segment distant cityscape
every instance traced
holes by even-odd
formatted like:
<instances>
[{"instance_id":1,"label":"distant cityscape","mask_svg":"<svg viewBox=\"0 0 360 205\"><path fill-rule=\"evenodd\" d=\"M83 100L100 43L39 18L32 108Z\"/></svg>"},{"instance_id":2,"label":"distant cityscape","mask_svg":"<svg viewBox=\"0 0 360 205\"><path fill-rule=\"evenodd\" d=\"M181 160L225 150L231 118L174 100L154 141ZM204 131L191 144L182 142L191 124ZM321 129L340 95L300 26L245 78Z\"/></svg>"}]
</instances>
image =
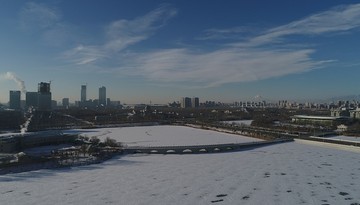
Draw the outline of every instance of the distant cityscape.
<instances>
[{"instance_id":1,"label":"distant cityscape","mask_svg":"<svg viewBox=\"0 0 360 205\"><path fill-rule=\"evenodd\" d=\"M168 107L189 108L220 107L227 108L225 107L246 108L274 108L297 109L306 109L329 110L336 109L355 110L360 106L360 102L355 100L350 101L348 100L339 100L335 102L324 103L302 102L289 101L285 100L280 100L276 103L263 100L253 101L236 101L232 103L219 102L207 100L201 102L199 97L181 97L177 102L176 100L167 104L143 104L134 104L130 105L122 104L119 100L114 101L107 97L106 87L104 86L99 87L97 99L87 99L87 85L85 84L80 86L80 94L79 99L72 102L66 97L62 98L61 102L52 99L51 86L51 82L40 82L38 85L38 91L31 91L9 90L9 100L8 104L2 105L0 103L0 109L25 110L31 107L41 111L49 111L53 109L67 109L71 107L86 108L128 108L147 105ZM25 100L21 100L21 95L25 95Z\"/></svg>"}]
</instances>

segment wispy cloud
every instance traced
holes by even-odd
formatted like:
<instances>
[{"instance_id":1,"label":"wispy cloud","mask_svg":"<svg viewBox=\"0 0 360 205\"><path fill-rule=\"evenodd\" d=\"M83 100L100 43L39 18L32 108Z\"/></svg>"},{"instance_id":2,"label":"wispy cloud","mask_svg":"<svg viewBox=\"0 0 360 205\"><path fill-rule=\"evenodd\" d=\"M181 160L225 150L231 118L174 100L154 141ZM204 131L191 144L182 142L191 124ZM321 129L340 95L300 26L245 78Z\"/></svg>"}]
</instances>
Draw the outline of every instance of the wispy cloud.
<instances>
[{"instance_id":1,"label":"wispy cloud","mask_svg":"<svg viewBox=\"0 0 360 205\"><path fill-rule=\"evenodd\" d=\"M60 21L61 17L60 13L54 9L49 8L49 7L42 4L32 2L28 2L22 9L19 14L20 25L22 29L31 30L44 29L48 29L52 27L58 23Z\"/></svg>"},{"instance_id":2,"label":"wispy cloud","mask_svg":"<svg viewBox=\"0 0 360 205\"><path fill-rule=\"evenodd\" d=\"M311 70L321 68L336 60L317 60L311 57L318 50L313 46L299 46L285 43L286 37L290 35L322 35L328 33L334 33L346 31L360 27L360 4L356 5L340 6L323 12L312 15L297 21L270 29L259 35L251 37L246 40L234 42L224 47L210 51L201 51L192 48L166 49L154 51L146 53L141 53L134 57L129 59L118 68L122 71L131 71L130 73L134 75L140 75L151 81L171 83L177 82L206 87L219 86L228 83L245 82L254 81L311 71ZM207 30L209 39L213 38L226 37L230 34L239 34L247 31L246 29L239 27L237 28ZM270 43L276 43L278 47L271 47L265 46ZM298 44L304 44L304 42L298 42Z\"/></svg>"},{"instance_id":3,"label":"wispy cloud","mask_svg":"<svg viewBox=\"0 0 360 205\"><path fill-rule=\"evenodd\" d=\"M208 29L204 31L202 36L196 38L196 40L223 40L227 39L234 40L243 40L247 38L248 36L252 34L252 36L255 32L259 32L253 27L234 27L232 28L219 29L219 28Z\"/></svg>"},{"instance_id":4,"label":"wispy cloud","mask_svg":"<svg viewBox=\"0 0 360 205\"><path fill-rule=\"evenodd\" d=\"M326 11L312 15L297 21L292 22L288 24L273 28L265 31L263 35L260 35L251 39L247 42L241 43L237 45L242 46L259 46L270 43L282 43L284 38L290 35L323 35L323 34L340 32L349 31L360 27L360 4L355 4L349 5L338 6Z\"/></svg>"},{"instance_id":5,"label":"wispy cloud","mask_svg":"<svg viewBox=\"0 0 360 205\"><path fill-rule=\"evenodd\" d=\"M71 31L73 30L72 26L62 20L62 15L60 11L54 7L50 7L44 4L32 2L28 2L19 12L19 26L22 31L32 34L39 35L41 39L46 45L55 46L62 46L66 42L73 38L72 36L73 34Z\"/></svg>"},{"instance_id":6,"label":"wispy cloud","mask_svg":"<svg viewBox=\"0 0 360 205\"><path fill-rule=\"evenodd\" d=\"M176 15L177 11L166 4L156 9L143 16L136 18L132 20L127 20L123 19L112 22L105 28L106 38L102 44L98 45L81 45L74 48L68 51L64 52L64 58L74 62L79 65L94 63L105 58L109 58L113 57L119 52L132 45L147 39L157 30L165 25L169 19Z\"/></svg>"},{"instance_id":7,"label":"wispy cloud","mask_svg":"<svg viewBox=\"0 0 360 205\"><path fill-rule=\"evenodd\" d=\"M157 30L165 25L169 19L176 15L177 11L174 9L166 5L164 5L145 15L132 20L124 20L124 19L112 22L108 27L107 25L106 33L108 38L106 44L105 42L104 48L116 51L119 51L131 45L144 40L150 37Z\"/></svg>"},{"instance_id":8,"label":"wispy cloud","mask_svg":"<svg viewBox=\"0 0 360 205\"><path fill-rule=\"evenodd\" d=\"M65 53L66 58L79 65L85 66L96 63L111 73L115 74L119 73L130 76L136 76L154 82L169 84L177 83L189 85L195 87L209 87L218 86L229 83L248 82L307 72L324 67L335 59L317 60L312 55L318 50L316 46L308 44L302 39L297 42L286 43L287 37L291 35L299 35L306 36L331 34L358 29L360 25L360 4L354 5L338 6L327 11L321 12L287 24L269 29L257 35L241 27L225 29L209 29L206 36L207 40L223 38L228 38L235 35L246 33L247 39L234 38L232 42L211 50L204 49L201 45L187 46L165 49L160 49L128 54L123 52L127 48L148 38L152 35L176 14L176 10L168 7L161 7L143 16L130 20L120 20L110 23L106 28L106 38L103 44L79 46ZM274 43L278 46L267 46ZM107 63L102 60L106 59Z\"/></svg>"},{"instance_id":9,"label":"wispy cloud","mask_svg":"<svg viewBox=\"0 0 360 205\"><path fill-rule=\"evenodd\" d=\"M76 47L63 53L63 57L72 63L79 65L83 65L91 63L97 61L98 59L102 59L107 57L107 52L103 49L98 46L86 46L80 45Z\"/></svg>"},{"instance_id":10,"label":"wispy cloud","mask_svg":"<svg viewBox=\"0 0 360 205\"><path fill-rule=\"evenodd\" d=\"M309 56L315 51L311 49L293 50L280 50L244 49L226 48L211 52L203 53L197 53L187 49L168 49L145 54L143 53L129 60L120 70L126 69L135 75L140 75L152 81L161 82L186 82L198 87L213 87L228 83L257 81L269 78L304 72L314 69L322 67L325 62L321 61L313 61Z\"/></svg>"}]
</instances>

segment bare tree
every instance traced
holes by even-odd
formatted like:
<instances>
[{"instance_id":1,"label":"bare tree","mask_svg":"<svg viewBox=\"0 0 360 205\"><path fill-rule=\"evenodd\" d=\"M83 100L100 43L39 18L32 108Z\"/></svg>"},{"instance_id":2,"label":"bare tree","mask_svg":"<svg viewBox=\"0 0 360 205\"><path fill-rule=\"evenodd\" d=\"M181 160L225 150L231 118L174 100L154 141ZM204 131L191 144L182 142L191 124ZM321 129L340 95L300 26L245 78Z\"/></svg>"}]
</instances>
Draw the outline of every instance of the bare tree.
<instances>
[{"instance_id":1,"label":"bare tree","mask_svg":"<svg viewBox=\"0 0 360 205\"><path fill-rule=\"evenodd\" d=\"M90 140L91 143L95 145L99 144L100 143L100 139L96 136L92 136Z\"/></svg>"},{"instance_id":2,"label":"bare tree","mask_svg":"<svg viewBox=\"0 0 360 205\"><path fill-rule=\"evenodd\" d=\"M118 146L118 142L117 144L116 140L112 139L108 137L107 137L104 142L105 146L116 147Z\"/></svg>"}]
</instances>

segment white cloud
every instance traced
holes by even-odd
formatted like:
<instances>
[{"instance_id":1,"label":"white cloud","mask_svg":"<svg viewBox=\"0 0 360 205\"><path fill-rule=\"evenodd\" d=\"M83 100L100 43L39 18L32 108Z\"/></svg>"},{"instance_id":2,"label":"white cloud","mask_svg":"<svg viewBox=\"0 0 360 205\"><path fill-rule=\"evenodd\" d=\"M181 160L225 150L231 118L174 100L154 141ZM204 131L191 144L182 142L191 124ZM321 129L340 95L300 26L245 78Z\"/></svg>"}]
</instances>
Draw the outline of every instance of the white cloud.
<instances>
[{"instance_id":1,"label":"white cloud","mask_svg":"<svg viewBox=\"0 0 360 205\"><path fill-rule=\"evenodd\" d=\"M50 28L57 24L60 21L61 17L60 13L55 10L48 7L42 4L35 3L33 2L28 2L23 8L20 12L19 15L20 25L23 29L27 30L31 30L46 29Z\"/></svg>"},{"instance_id":2,"label":"white cloud","mask_svg":"<svg viewBox=\"0 0 360 205\"><path fill-rule=\"evenodd\" d=\"M150 37L157 30L167 23L165 22L175 15L176 11L165 7L161 7L141 17L131 20L121 20L115 21L108 25L106 29L107 38L103 44L94 46L79 46L65 53L67 58L79 65L87 65L96 63L111 73L141 77L150 81L168 84L184 84L196 87L212 87L230 83L255 81L306 72L323 67L335 60L317 60L312 57L317 50L315 46L306 45L306 41L289 44L284 43L288 35L319 35L353 30L360 26L360 4L356 5L341 6L319 13L288 24L269 29L260 35L254 36L242 41L238 40L226 45L220 45L217 49L209 50L202 50L200 46L184 46L176 48L162 49L136 53L124 53L125 49ZM237 28L208 30L208 38L217 37L227 37L231 35L246 32L242 27ZM277 47L267 47L271 43L276 43ZM107 62L99 61L106 58Z\"/></svg>"},{"instance_id":3,"label":"white cloud","mask_svg":"<svg viewBox=\"0 0 360 205\"><path fill-rule=\"evenodd\" d=\"M315 35L330 32L346 31L360 26L360 4L354 4L356 5L340 6L336 7L330 10L310 16L298 21L296 21L286 25L274 28L269 31L274 36L280 36L292 34L311 34Z\"/></svg>"},{"instance_id":4,"label":"white cloud","mask_svg":"<svg viewBox=\"0 0 360 205\"><path fill-rule=\"evenodd\" d=\"M101 49L97 46L86 46L80 45L76 47L63 53L63 57L69 60L70 59L72 59L72 63L79 65L81 65L88 64L97 60L100 58L105 58L107 54L105 53L107 52ZM75 56L76 58L73 57Z\"/></svg>"},{"instance_id":5,"label":"white cloud","mask_svg":"<svg viewBox=\"0 0 360 205\"><path fill-rule=\"evenodd\" d=\"M184 49L173 49L163 50L145 54L140 54L132 59L128 59L125 66L119 69L125 69L129 71L134 75L140 75L152 81L163 82L174 82L191 83L197 86L210 87L217 86L228 83L241 82L247 82L282 76L291 74L304 72L321 67L325 62L318 62L313 60L308 56L315 51L310 49L294 50L273 50L251 49L242 49L227 48L206 53L196 53L190 50Z\"/></svg>"},{"instance_id":6,"label":"white cloud","mask_svg":"<svg viewBox=\"0 0 360 205\"><path fill-rule=\"evenodd\" d=\"M219 28L208 29L204 31L204 35L196 38L196 40L225 40L223 39L238 40L244 39L247 37L251 34L255 33L257 29L256 29L253 27L232 27L234 28L218 29Z\"/></svg>"},{"instance_id":7,"label":"white cloud","mask_svg":"<svg viewBox=\"0 0 360 205\"><path fill-rule=\"evenodd\" d=\"M110 58L119 52L132 45L144 40L148 39L157 30L166 24L166 22L174 16L177 12L176 10L165 5L154 10L143 16L130 20L121 19L113 22L108 25L105 32L107 37L102 45L80 46L83 49L79 49L78 50L79 46L71 50L64 53L64 57L77 64L87 64L94 63L104 58Z\"/></svg>"},{"instance_id":8,"label":"white cloud","mask_svg":"<svg viewBox=\"0 0 360 205\"><path fill-rule=\"evenodd\" d=\"M205 86L217 86L228 83L254 81L311 71L311 70L320 68L336 60L316 60L311 57L314 52L316 52L316 48L303 46L296 46L284 43L285 36L296 34L301 35L320 35L328 33L333 33L347 31L360 27L360 4L355 5L339 6L330 10L315 14L294 22L267 30L264 34L250 38L246 41L233 43L231 46L207 52L196 52L193 50L185 48L181 49L172 49L157 51L150 53L143 53L134 59L133 72L146 78L152 81L163 82L179 82ZM225 36L230 33L240 33L245 31L238 28L232 28L227 30L210 30L210 33ZM265 45L269 43L277 43L278 48L267 48Z\"/></svg>"},{"instance_id":9,"label":"white cloud","mask_svg":"<svg viewBox=\"0 0 360 205\"><path fill-rule=\"evenodd\" d=\"M315 14L294 22L267 30L264 34L251 39L247 42L243 43L239 43L238 46L259 46L270 43L282 43L282 38L286 37L286 36L298 34L299 35L320 35L328 33L340 32L347 31L360 27L360 4L354 4L352 5L342 6L338 6L330 10Z\"/></svg>"},{"instance_id":10,"label":"white cloud","mask_svg":"<svg viewBox=\"0 0 360 205\"><path fill-rule=\"evenodd\" d=\"M29 2L20 10L19 15L19 25L20 29L26 33L34 34L40 37L45 45L56 46L63 46L67 42L74 38L73 36L74 34L73 32L74 28L69 24L63 21L61 12L54 7L52 8L44 4L39 3Z\"/></svg>"}]
</instances>

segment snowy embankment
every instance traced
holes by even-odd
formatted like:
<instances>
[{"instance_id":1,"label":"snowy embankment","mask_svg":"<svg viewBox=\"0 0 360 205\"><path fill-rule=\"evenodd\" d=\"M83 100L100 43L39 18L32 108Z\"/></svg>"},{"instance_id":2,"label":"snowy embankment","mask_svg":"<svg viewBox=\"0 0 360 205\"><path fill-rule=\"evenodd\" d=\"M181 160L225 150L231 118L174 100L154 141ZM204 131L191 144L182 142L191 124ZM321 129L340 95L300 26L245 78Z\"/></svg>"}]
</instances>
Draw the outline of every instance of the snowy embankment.
<instances>
[{"instance_id":1,"label":"snowy embankment","mask_svg":"<svg viewBox=\"0 0 360 205\"><path fill-rule=\"evenodd\" d=\"M360 159L358 153L325 147L320 147L294 142L262 147L245 151L213 154L191 155L132 155L120 156L100 164L62 169L48 170L41 170L0 176L0 195L2 204L36 204L40 205L51 204L125 204L129 205L166 204L268 204L272 205L287 204L321 204L354 205L360 203ZM174 128L159 127L154 129L150 127L142 127L124 132L123 128L116 130L85 131L86 135L103 133L102 137L111 137L111 133L116 133L118 140L125 139L129 143L138 144L151 143L165 145L175 143L188 143L193 140L190 136L181 138L185 135ZM166 136L154 136L162 132L173 134L175 142L167 141L163 144L160 142ZM221 133L209 131L220 138L225 139L229 137L243 138L237 135L231 136ZM202 144L209 143L214 144L218 140L215 136L213 141L205 141L206 136L212 136L204 133L204 143L198 139L194 141ZM149 142L141 142L144 138L150 138ZM150 135L144 136L139 135L146 132ZM191 131L198 134L196 130Z\"/></svg>"}]
</instances>

